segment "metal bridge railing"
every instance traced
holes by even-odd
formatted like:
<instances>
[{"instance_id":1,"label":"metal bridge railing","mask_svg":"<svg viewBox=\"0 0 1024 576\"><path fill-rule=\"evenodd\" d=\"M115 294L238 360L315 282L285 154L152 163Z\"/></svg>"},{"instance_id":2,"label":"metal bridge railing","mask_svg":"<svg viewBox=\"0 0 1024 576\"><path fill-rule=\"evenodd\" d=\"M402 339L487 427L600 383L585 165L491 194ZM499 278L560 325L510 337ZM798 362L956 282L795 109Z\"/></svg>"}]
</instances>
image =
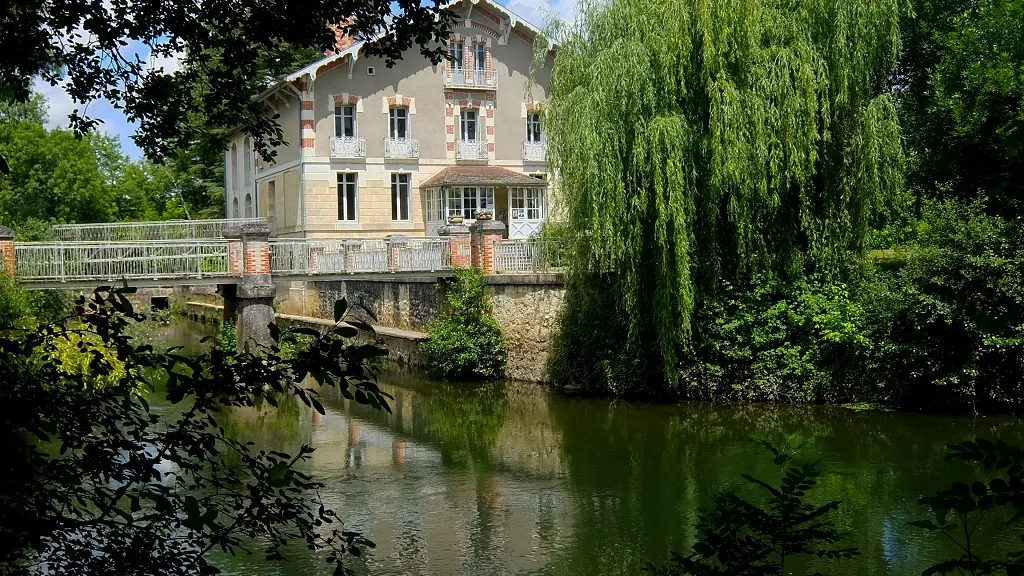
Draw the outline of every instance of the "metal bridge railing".
<instances>
[{"instance_id":1,"label":"metal bridge railing","mask_svg":"<svg viewBox=\"0 0 1024 576\"><path fill-rule=\"evenodd\" d=\"M85 224L69 224L52 226L51 231L55 240L61 242L120 242L199 239L221 239L225 229L234 225L249 223L268 223L266 218L240 218L234 219L200 220L179 220Z\"/></svg>"},{"instance_id":2,"label":"metal bridge railing","mask_svg":"<svg viewBox=\"0 0 1024 576\"><path fill-rule=\"evenodd\" d=\"M97 243L19 243L15 245L16 275L20 281L34 282L103 281L115 282L119 280L203 278L228 275L228 246L226 240L194 240L190 241L164 241Z\"/></svg>"},{"instance_id":3,"label":"metal bridge railing","mask_svg":"<svg viewBox=\"0 0 1024 576\"><path fill-rule=\"evenodd\" d=\"M385 239L346 239L328 240L284 239L271 241L271 275L307 275L341 273L362 273L408 271L420 271L431 272L451 269L449 238L413 238L400 241Z\"/></svg>"},{"instance_id":4,"label":"metal bridge railing","mask_svg":"<svg viewBox=\"0 0 1024 576\"><path fill-rule=\"evenodd\" d=\"M548 272L563 268L565 264L564 246L555 240L547 239L532 238L521 240L501 240L495 241L493 248L494 273L535 272Z\"/></svg>"}]
</instances>

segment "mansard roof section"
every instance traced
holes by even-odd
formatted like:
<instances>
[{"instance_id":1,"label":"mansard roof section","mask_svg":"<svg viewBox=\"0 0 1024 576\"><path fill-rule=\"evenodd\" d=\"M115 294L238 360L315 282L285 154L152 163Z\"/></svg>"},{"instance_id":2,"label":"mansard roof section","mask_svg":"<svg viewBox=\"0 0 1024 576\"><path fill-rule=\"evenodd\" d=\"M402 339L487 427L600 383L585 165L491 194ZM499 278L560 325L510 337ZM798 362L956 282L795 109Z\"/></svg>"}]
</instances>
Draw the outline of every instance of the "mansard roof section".
<instances>
[{"instance_id":1,"label":"mansard roof section","mask_svg":"<svg viewBox=\"0 0 1024 576\"><path fill-rule=\"evenodd\" d=\"M460 14L457 23L464 22L467 18L471 18L473 13L479 6L484 5L482 12L487 18L495 16L491 11L497 12L498 35L502 44L507 44L512 34L519 35L523 40L531 43L542 34L541 30L529 22L505 7L491 0L456 0L448 3L444 7L450 9L462 4L468 5L466 14ZM318 74L343 63L347 57L357 61L361 50L367 43L378 40L382 36L378 36L366 41L361 41L356 43L348 49L329 55L287 76L283 81L296 85L308 75L314 80ZM495 18L488 18L493 22Z\"/></svg>"}]
</instances>

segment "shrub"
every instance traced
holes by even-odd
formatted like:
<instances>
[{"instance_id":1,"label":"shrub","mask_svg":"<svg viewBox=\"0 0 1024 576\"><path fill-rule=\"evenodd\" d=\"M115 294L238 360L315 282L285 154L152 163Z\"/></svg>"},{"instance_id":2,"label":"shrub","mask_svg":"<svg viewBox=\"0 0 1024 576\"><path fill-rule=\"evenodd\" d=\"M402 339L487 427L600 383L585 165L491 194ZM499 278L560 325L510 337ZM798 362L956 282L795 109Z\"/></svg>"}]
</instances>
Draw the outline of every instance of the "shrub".
<instances>
[{"instance_id":1,"label":"shrub","mask_svg":"<svg viewBox=\"0 0 1024 576\"><path fill-rule=\"evenodd\" d=\"M757 277L744 286L726 286L722 298L702 306L695 323L694 346L684 359L681 379L688 395L704 399L803 402L846 400L856 396L872 345L865 334L864 309L853 300L846 285L838 283L820 283L803 279L787 282L767 277Z\"/></svg>"},{"instance_id":2,"label":"shrub","mask_svg":"<svg viewBox=\"0 0 1024 576\"><path fill-rule=\"evenodd\" d=\"M926 203L916 245L907 254L905 267L882 277L877 289L865 296L871 322L871 336L878 344L878 377L884 381L894 403L919 406L924 402L947 406L969 404L975 407L1021 408L1024 397L1024 283L1021 276L1022 248L1018 226L1003 219L985 215L979 205L965 205L952 201Z\"/></svg>"},{"instance_id":3,"label":"shrub","mask_svg":"<svg viewBox=\"0 0 1024 576\"><path fill-rule=\"evenodd\" d=\"M227 355L234 355L237 351L237 340L236 327L234 323L229 321L221 322L217 337L217 342L222 352Z\"/></svg>"},{"instance_id":4,"label":"shrub","mask_svg":"<svg viewBox=\"0 0 1024 576\"><path fill-rule=\"evenodd\" d=\"M446 286L446 309L427 324L426 330L428 338L421 346L432 371L447 378L460 379L491 379L500 377L504 372L506 357L506 345L499 326L492 314L492 309L484 294L484 275L476 269L462 269L455 271L455 280Z\"/></svg>"}]
</instances>

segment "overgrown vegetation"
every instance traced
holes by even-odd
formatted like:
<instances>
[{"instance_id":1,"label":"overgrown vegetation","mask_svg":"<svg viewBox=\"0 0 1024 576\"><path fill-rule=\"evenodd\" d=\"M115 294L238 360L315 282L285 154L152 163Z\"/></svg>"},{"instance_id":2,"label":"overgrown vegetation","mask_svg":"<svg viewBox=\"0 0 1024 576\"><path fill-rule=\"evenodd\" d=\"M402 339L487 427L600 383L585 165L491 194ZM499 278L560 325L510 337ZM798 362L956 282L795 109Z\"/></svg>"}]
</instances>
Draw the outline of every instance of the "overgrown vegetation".
<instances>
[{"instance_id":1,"label":"overgrown vegetation","mask_svg":"<svg viewBox=\"0 0 1024 576\"><path fill-rule=\"evenodd\" d=\"M431 370L444 377L454 379L498 379L504 372L507 354L506 344L498 324L492 313L492 308L484 293L484 275L477 269L460 269L455 272L454 280L446 283L444 287L447 305L442 312L433 318L426 326L427 340L420 345L427 358Z\"/></svg>"},{"instance_id":2,"label":"overgrown vegetation","mask_svg":"<svg viewBox=\"0 0 1024 576\"><path fill-rule=\"evenodd\" d=\"M387 398L363 363L385 353L375 345L355 342L365 324L347 316L344 301L335 306L337 325L323 333L271 329L274 345L227 355L217 346L188 358L175 350L159 351L130 337L125 329L146 317L133 311L123 288L79 298L70 316L58 322L0 332L0 390L2 445L6 468L0 479L0 572L15 575L46 572L86 574L216 574L206 555L215 548L234 554L261 551L270 560L283 559L283 547L294 540L323 553L321 559L336 566L335 574L348 573L344 558L357 555L372 542L340 526L337 514L318 499L319 484L302 470L313 449L305 444L296 454L254 450L219 426L215 416L227 410L295 399L323 414L317 387L338 386L344 397L388 411ZM315 339L292 358L281 357L279 345L307 336ZM68 346L82 349L89 361L68 367L63 359ZM151 411L147 399L158 394L181 410ZM319 384L310 388L306 376L311 374Z\"/></svg>"},{"instance_id":3,"label":"overgrown vegetation","mask_svg":"<svg viewBox=\"0 0 1024 576\"><path fill-rule=\"evenodd\" d=\"M665 3L632 1L588 4L577 27L561 31L547 117L553 162L567 206L570 273L568 300L549 366L556 384L591 392L725 401L866 402L914 408L1018 410L1024 402L1024 293L1019 192L1024 173L1024 39L1020 25L1024 0L914 2L911 13L898 3L822 0L794 6L770 0L719 3L698 9L681 0ZM885 249L884 266L867 249ZM904 141L910 154L904 184Z\"/></svg>"}]
</instances>

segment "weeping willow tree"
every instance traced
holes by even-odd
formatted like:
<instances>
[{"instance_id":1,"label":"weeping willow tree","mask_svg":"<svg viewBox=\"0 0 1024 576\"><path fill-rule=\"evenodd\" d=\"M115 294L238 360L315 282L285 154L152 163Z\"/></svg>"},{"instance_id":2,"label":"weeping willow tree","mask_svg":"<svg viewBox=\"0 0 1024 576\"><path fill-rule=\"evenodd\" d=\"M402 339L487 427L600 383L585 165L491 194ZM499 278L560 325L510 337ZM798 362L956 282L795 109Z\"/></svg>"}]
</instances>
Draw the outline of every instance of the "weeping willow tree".
<instances>
[{"instance_id":1,"label":"weeping willow tree","mask_svg":"<svg viewBox=\"0 0 1024 576\"><path fill-rule=\"evenodd\" d=\"M566 339L587 339L611 350L618 366L592 367L606 376L617 370L634 371L638 378L677 385L677 363L691 336L694 311L726 281L798 265L826 277L839 273L853 255L862 252L873 209L902 187L902 145L893 102L884 92L899 49L898 21L903 4L900 0L615 0L584 5L575 25L560 31L546 115L551 165L558 175L558 195L576 245L570 278L571 297L591 304L577 309L577 317L599 315L605 334L564 327L560 354L578 365L589 360ZM580 372L592 378L595 369Z\"/></svg>"}]
</instances>

